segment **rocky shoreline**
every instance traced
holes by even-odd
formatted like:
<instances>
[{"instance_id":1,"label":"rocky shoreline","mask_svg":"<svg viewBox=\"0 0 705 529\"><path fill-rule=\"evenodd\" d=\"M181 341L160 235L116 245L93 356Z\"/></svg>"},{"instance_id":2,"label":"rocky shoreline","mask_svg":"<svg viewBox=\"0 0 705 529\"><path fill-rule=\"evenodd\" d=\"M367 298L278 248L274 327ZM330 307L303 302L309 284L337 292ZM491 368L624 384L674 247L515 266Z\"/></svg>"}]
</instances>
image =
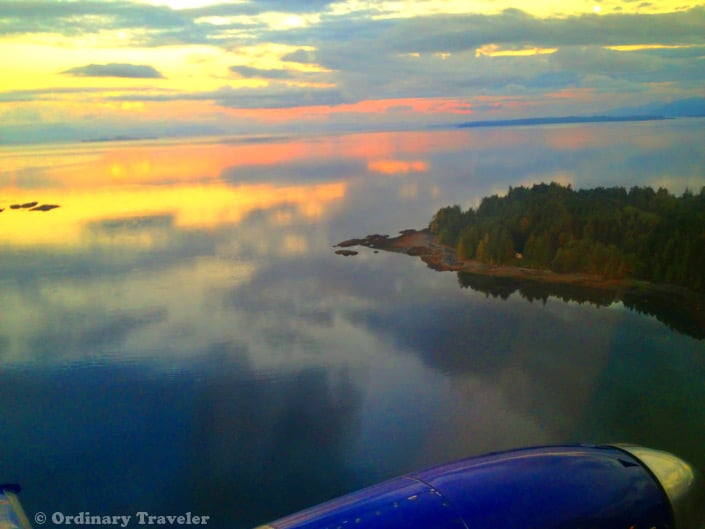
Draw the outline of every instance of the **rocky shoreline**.
<instances>
[{"instance_id":1,"label":"rocky shoreline","mask_svg":"<svg viewBox=\"0 0 705 529\"><path fill-rule=\"evenodd\" d=\"M436 236L427 229L421 230L408 229L401 232L399 236L393 237L377 234L369 235L364 238L354 238L339 243L334 247L347 248L358 246L410 255L418 257L431 268L438 271L449 271L474 273L502 277L508 277L555 283L569 283L598 288L613 289L631 282L633 280L605 280L601 276L579 273L567 273L561 274L547 270L529 268L525 267L487 264L476 260L458 260L456 250L438 242ZM344 255L353 255L351 250L339 250L334 253Z\"/></svg>"},{"instance_id":2,"label":"rocky shoreline","mask_svg":"<svg viewBox=\"0 0 705 529\"><path fill-rule=\"evenodd\" d=\"M373 234L362 238L350 239L337 244L335 248L346 248L335 252L344 255L353 255L354 250L346 250L355 246L405 254L418 257L432 270L462 272L500 278L504 278L528 281L541 284L556 284L569 285L612 292L618 300L626 295L672 295L682 299L688 304L695 307L705 329L705 304L699 295L683 287L667 284L656 284L632 278L616 279L606 279L600 276L582 273L559 273L548 270L523 267L519 266L493 265L473 260L459 260L454 249L439 243L435 235L427 229L418 230L408 229L402 231L395 238L388 235Z\"/></svg>"}]
</instances>

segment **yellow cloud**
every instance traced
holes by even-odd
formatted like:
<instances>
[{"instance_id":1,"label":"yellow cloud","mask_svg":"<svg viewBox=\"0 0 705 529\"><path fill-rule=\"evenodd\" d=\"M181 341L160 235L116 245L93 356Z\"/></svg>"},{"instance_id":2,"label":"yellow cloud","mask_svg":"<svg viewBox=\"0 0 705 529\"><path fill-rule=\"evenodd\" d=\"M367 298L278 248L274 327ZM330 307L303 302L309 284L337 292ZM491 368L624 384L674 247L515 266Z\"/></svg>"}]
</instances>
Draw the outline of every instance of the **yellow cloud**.
<instances>
[{"instance_id":1,"label":"yellow cloud","mask_svg":"<svg viewBox=\"0 0 705 529\"><path fill-rule=\"evenodd\" d=\"M508 9L518 8L535 17L569 16L610 12L629 13L664 13L684 9L683 3L676 0L664 0L657 2L602 2L597 11L596 4L577 0L558 2L554 0L535 0L530 3L524 3L519 7L514 0L445 0L441 2L434 0L401 0L380 2L369 0L349 0L345 2L335 3L331 7L336 14L345 15L358 10L366 9L378 13L372 18L411 18L419 16L438 14L496 14Z\"/></svg>"},{"instance_id":2,"label":"yellow cloud","mask_svg":"<svg viewBox=\"0 0 705 529\"><path fill-rule=\"evenodd\" d=\"M514 57L529 56L553 54L557 51L557 48L538 48L538 47L518 49L504 49L495 44L488 44L476 49L475 54L476 57L486 56L489 57Z\"/></svg>"},{"instance_id":3,"label":"yellow cloud","mask_svg":"<svg viewBox=\"0 0 705 529\"><path fill-rule=\"evenodd\" d=\"M694 46L684 45L673 45L651 44L640 44L635 45L625 45L609 46L605 46L606 49L617 51L635 51L655 49L668 49L689 48Z\"/></svg>"}]
</instances>

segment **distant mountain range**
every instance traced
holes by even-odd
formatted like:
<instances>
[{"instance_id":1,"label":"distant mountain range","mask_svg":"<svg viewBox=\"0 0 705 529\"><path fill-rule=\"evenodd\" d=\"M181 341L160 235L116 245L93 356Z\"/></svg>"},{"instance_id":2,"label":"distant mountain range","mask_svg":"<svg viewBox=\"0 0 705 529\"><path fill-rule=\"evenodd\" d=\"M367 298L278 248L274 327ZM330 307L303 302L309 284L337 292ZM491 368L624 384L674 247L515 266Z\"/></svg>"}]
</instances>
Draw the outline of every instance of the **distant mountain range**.
<instances>
[{"instance_id":1,"label":"distant mountain range","mask_svg":"<svg viewBox=\"0 0 705 529\"><path fill-rule=\"evenodd\" d=\"M643 121L663 120L684 117L705 117L705 98L691 98L667 103L653 103L648 105L632 107L623 107L610 110L601 115L575 116L542 117L511 119L470 121L457 124L460 128L500 127L511 126L527 126L553 124Z\"/></svg>"},{"instance_id":2,"label":"distant mountain range","mask_svg":"<svg viewBox=\"0 0 705 529\"><path fill-rule=\"evenodd\" d=\"M633 107L624 107L608 111L606 114L610 116L643 116L648 115L652 116L673 117L705 117L705 98L696 97L676 101L668 103L654 103L646 105Z\"/></svg>"}]
</instances>

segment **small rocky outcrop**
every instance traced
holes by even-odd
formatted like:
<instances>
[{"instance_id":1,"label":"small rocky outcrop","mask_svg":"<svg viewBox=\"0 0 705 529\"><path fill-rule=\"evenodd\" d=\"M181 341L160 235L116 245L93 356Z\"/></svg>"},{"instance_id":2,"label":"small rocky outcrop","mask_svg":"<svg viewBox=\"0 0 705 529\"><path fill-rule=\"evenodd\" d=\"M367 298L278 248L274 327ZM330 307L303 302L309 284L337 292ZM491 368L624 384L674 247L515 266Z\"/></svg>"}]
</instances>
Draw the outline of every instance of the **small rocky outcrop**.
<instances>
[{"instance_id":1,"label":"small rocky outcrop","mask_svg":"<svg viewBox=\"0 0 705 529\"><path fill-rule=\"evenodd\" d=\"M30 201L32 202L20 203L12 204L9 206L11 210L17 210L24 209L30 211L37 211L44 212L52 210L61 207L57 204L42 204L40 205L38 201ZM0 208L0 212L4 211L4 208Z\"/></svg>"}]
</instances>

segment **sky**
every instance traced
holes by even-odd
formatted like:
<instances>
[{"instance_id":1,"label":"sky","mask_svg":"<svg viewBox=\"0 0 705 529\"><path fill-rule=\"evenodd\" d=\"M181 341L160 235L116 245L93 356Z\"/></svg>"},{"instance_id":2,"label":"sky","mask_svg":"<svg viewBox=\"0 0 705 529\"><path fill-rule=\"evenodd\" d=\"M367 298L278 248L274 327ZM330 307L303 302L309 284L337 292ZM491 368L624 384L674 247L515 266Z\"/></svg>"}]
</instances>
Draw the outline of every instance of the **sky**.
<instances>
[{"instance_id":1,"label":"sky","mask_svg":"<svg viewBox=\"0 0 705 529\"><path fill-rule=\"evenodd\" d=\"M293 133L404 128L478 120L599 113L610 109L705 96L705 0L578 0L518 2L514 0L414 0L382 1L355 0L242 0L229 2L201 0L0 0L0 144L118 137Z\"/></svg>"}]
</instances>

